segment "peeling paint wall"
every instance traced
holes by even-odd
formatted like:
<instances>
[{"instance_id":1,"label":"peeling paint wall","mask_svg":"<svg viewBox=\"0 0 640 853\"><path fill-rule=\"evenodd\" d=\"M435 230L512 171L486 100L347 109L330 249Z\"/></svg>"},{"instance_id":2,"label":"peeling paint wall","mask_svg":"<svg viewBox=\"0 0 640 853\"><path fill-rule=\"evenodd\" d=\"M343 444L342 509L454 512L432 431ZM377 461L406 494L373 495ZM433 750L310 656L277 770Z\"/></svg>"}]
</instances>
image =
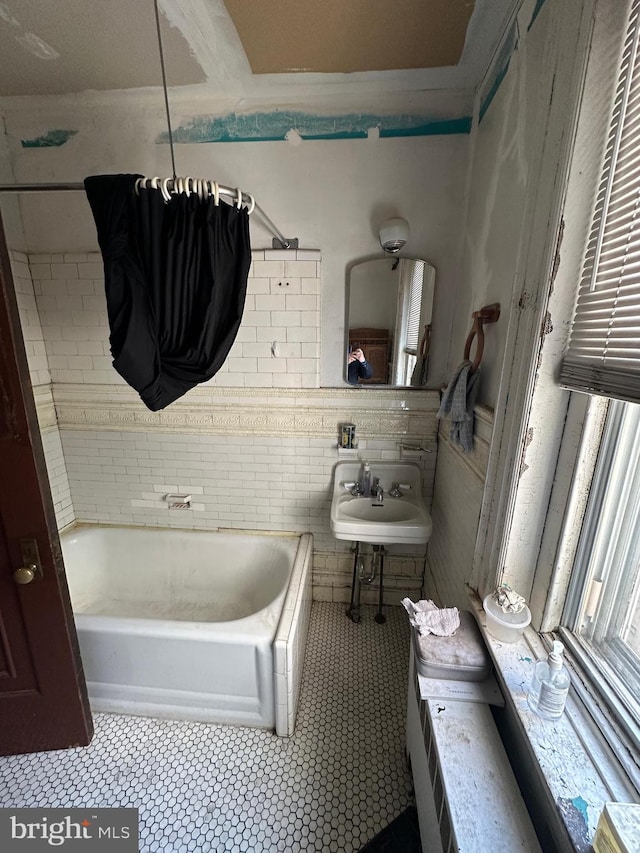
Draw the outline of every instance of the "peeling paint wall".
<instances>
[{"instance_id":1,"label":"peeling paint wall","mask_svg":"<svg viewBox=\"0 0 640 853\"><path fill-rule=\"evenodd\" d=\"M430 379L434 388L445 382L449 332L457 284L457 255L464 203L464 178L469 148L469 134L322 140L303 139L297 145L284 141L208 143L178 142L175 147L178 174L209 178L250 192L285 236L300 238L300 247L323 250L321 385L342 386L346 269L357 260L381 255L377 228L388 216L404 216L411 225L411 237L404 254L429 260L437 269ZM161 96L153 100L136 93L119 93L98 102L59 99L52 103L23 100L6 111L16 181L81 181L86 175L113 172L137 172L148 175L168 175L171 171L168 145L161 141L166 128ZM30 252L96 251L95 227L83 194L51 194L20 198ZM176 100L174 107L174 127L209 128L211 105ZM57 147L23 147L23 140L47 139L50 129L67 127L78 131ZM271 235L256 217L252 217L251 235L254 248L271 248ZM260 134L275 123L274 113L254 115ZM282 110L280 133L303 113ZM360 115L363 127L380 118L372 114ZM442 111L434 108L429 114L440 116Z\"/></svg>"},{"instance_id":2,"label":"peeling paint wall","mask_svg":"<svg viewBox=\"0 0 640 853\"><path fill-rule=\"evenodd\" d=\"M476 108L481 118L472 131L474 146L460 275L447 369L451 372L462 359L466 337L470 329L472 312L493 301L502 304L499 322L486 327L478 403L494 409L498 400L508 401L511 389L501 388L503 373L508 373L513 353L507 346L520 317L532 315L538 310L539 292L544 292L546 281L538 281L523 289L525 259L532 227L532 204L542 180L541 164L546 161L553 170L561 153L552 148L547 160L543 160L555 87L568 84L554 79L554 68L568 51L557 35L557 19L572 12L557 0L548 0L543 5L532 0L523 4L514 33L506 39L514 51L500 53L483 89L479 92ZM438 549L428 549L434 577L448 576L448 588L460 590L472 577L472 558L464 566L459 559L460 543L456 539L457 527L454 516L442 520L449 537L438 537ZM544 447L545 426L534 423L516 463L523 486L533 492L540 486L539 477L547 478L532 461L534 447ZM472 489L478 490L476 472L463 469L443 495L450 507L463 505ZM520 565L528 565L530 575L535 558L531 527L524 524L521 529L528 539L513 542L512 549ZM558 323L553 316L537 330L551 341ZM485 507L497 503L501 495L485 494ZM440 478L437 469L434 508L440 500ZM489 100L487 94L502 74L501 84ZM482 543L475 541L475 551L479 554ZM448 457L439 456L438 469Z\"/></svg>"},{"instance_id":3,"label":"peeling paint wall","mask_svg":"<svg viewBox=\"0 0 640 853\"><path fill-rule=\"evenodd\" d=\"M221 116L198 116L184 122L172 131L175 142L196 143L265 141L285 140L292 129L304 140L327 140L381 138L444 135L469 133L471 125L471 115L449 120L427 114L397 114L387 115L360 113L329 115L320 115L297 111L276 110L267 112L261 111L247 114L227 113ZM157 143L167 143L169 138L168 132L162 132Z\"/></svg>"},{"instance_id":4,"label":"peeling paint wall","mask_svg":"<svg viewBox=\"0 0 640 853\"><path fill-rule=\"evenodd\" d=\"M571 401L568 393L558 385L560 364L567 342L575 295L598 182L599 168L606 143L607 119L615 90L617 73L616 57L620 55L625 29L626 4L604 0L596 6L595 27L592 39L592 57L588 68L559 237L549 281L551 292L539 333L540 349L537 357L535 386L527 434L530 438L523 449L522 467L505 561L506 579L530 599L534 625L540 625L547 603L547 594L552 578L558 583L548 615L546 630L557 627L572 566L572 560L582 516L578 511L573 518L574 529L567 533L573 547L558 548L558 540L575 474L575 460L566 448L579 446L584 415L584 399ZM589 455L584 456L577 480L583 480L581 488L588 492ZM549 459L559 463L549 466Z\"/></svg>"},{"instance_id":5,"label":"peeling paint wall","mask_svg":"<svg viewBox=\"0 0 640 853\"><path fill-rule=\"evenodd\" d=\"M449 367L451 371L462 358L465 339L471 326L471 313L486 304L500 302L502 314L497 324L485 328L485 345L478 402L494 407L497 399L512 302L516 296L513 289L521 253L528 236L528 223L524 220L527 194L535 191L535 167L545 123L544 116L548 108L548 82L544 80L546 22L544 12L550 2L543 9L534 26L528 32L525 26L532 14L532 4L524 4L519 20L519 37L516 24L505 40L505 51L497 57L493 72L488 77L502 82L491 98L481 91L478 106L481 117L476 134L467 223L462 259L461 285L453 330Z\"/></svg>"}]
</instances>

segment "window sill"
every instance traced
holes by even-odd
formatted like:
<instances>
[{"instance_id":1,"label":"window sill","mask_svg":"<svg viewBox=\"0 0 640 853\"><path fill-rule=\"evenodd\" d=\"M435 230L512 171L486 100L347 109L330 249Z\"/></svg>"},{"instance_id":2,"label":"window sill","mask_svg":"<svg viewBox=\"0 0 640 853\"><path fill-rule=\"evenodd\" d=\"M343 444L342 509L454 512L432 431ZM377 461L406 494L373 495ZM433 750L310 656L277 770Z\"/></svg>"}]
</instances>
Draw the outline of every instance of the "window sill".
<instances>
[{"instance_id":1,"label":"window sill","mask_svg":"<svg viewBox=\"0 0 640 853\"><path fill-rule=\"evenodd\" d=\"M539 634L527 627L521 640L510 645L496 639L487 631L484 611L480 599L471 591L470 596L471 608L477 619L494 664L497 679L501 687L519 739L532 758L547 798L547 804L529 804L536 813L551 807L576 851L592 851L591 843L604 803L612 801L629 802L635 799L617 761L579 699L570 691L565 711L558 721L545 721L529 709L527 702L528 687L536 660L547 654Z\"/></svg>"}]
</instances>

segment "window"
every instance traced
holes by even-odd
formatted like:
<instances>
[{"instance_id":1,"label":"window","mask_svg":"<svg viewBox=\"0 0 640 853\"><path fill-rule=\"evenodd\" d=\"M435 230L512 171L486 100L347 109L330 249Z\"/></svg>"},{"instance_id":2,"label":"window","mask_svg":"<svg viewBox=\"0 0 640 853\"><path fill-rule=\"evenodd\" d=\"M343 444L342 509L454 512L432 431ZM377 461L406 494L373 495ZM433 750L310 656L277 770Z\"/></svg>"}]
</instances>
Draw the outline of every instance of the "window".
<instances>
[{"instance_id":1,"label":"window","mask_svg":"<svg viewBox=\"0 0 640 853\"><path fill-rule=\"evenodd\" d=\"M624 723L627 732L637 744L640 730L640 405L613 400L609 406L575 560L575 566L566 602L563 624L570 630L565 635L583 662L600 680L604 679L625 710Z\"/></svg>"},{"instance_id":2,"label":"window","mask_svg":"<svg viewBox=\"0 0 640 853\"><path fill-rule=\"evenodd\" d=\"M570 388L640 403L640 24L640 0L634 0L621 60L619 75L593 218L585 254L577 301L568 348L561 370L561 382Z\"/></svg>"},{"instance_id":3,"label":"window","mask_svg":"<svg viewBox=\"0 0 640 853\"><path fill-rule=\"evenodd\" d=\"M600 178L585 250L569 344L561 368L561 384L568 388L611 398L599 442L598 454L576 550L572 574L564 608L561 632L587 675L591 691L599 694L599 702L610 709L616 730L637 750L640 746L640 0L633 0L623 47Z\"/></svg>"}]
</instances>

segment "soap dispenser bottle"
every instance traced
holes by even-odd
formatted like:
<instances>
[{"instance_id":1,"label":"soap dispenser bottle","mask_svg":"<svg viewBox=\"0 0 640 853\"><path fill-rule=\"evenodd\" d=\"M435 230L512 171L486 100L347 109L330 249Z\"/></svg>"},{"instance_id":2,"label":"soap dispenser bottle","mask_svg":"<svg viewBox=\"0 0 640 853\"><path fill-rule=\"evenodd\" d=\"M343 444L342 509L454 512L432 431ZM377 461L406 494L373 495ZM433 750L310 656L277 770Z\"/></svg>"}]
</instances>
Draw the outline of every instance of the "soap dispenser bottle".
<instances>
[{"instance_id":1,"label":"soap dispenser bottle","mask_svg":"<svg viewBox=\"0 0 640 853\"><path fill-rule=\"evenodd\" d=\"M364 497L369 497L371 493L371 474L370 465L368 461L363 462L362 484L362 488Z\"/></svg>"},{"instance_id":2,"label":"soap dispenser bottle","mask_svg":"<svg viewBox=\"0 0 640 853\"><path fill-rule=\"evenodd\" d=\"M570 677L563 658L564 645L558 641L554 641L552 650L546 660L539 660L535 665L534 672L528 696L529 707L541 717L550 720L559 719L563 713L570 684Z\"/></svg>"}]
</instances>

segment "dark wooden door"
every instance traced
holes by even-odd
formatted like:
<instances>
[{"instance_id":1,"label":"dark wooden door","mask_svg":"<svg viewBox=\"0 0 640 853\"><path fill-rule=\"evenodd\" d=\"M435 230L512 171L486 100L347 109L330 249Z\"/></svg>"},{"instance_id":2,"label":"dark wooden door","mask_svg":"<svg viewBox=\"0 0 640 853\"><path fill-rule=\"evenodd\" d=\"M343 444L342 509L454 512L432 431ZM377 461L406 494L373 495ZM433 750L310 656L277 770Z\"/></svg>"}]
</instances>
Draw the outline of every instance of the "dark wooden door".
<instances>
[{"instance_id":1,"label":"dark wooden door","mask_svg":"<svg viewBox=\"0 0 640 853\"><path fill-rule=\"evenodd\" d=\"M80 660L52 502L19 321L4 231L0 219L0 754L26 753L88 744L94 733Z\"/></svg>"}]
</instances>

